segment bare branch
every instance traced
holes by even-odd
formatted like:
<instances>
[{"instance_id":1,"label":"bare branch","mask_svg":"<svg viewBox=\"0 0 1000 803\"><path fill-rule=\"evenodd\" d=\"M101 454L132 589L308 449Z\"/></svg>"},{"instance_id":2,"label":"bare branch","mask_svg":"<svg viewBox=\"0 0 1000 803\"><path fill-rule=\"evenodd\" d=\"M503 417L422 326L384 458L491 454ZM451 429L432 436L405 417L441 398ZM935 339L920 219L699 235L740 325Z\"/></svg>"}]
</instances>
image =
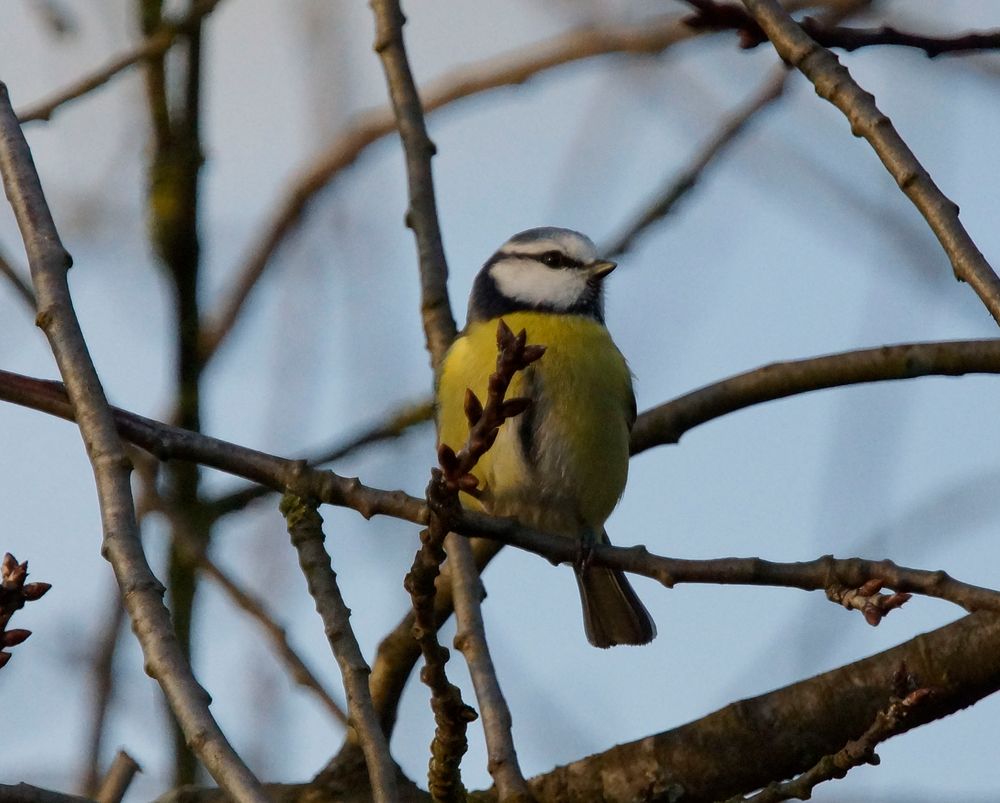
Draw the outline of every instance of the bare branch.
<instances>
[{"instance_id":1,"label":"bare branch","mask_svg":"<svg viewBox=\"0 0 1000 803\"><path fill-rule=\"evenodd\" d=\"M372 670L371 685L374 702L385 732L390 735L395 727L397 706L407 679L420 656L420 648L413 635L414 615L411 608L394 629L380 643ZM436 592L434 596L434 626L437 631L453 613L453 568L446 562L436 582ZM471 542L477 572L482 572L503 546L490 540L473 538Z\"/></svg>"},{"instance_id":2,"label":"bare branch","mask_svg":"<svg viewBox=\"0 0 1000 803\"><path fill-rule=\"evenodd\" d=\"M1000 280L960 222L958 206L943 194L886 117L877 107L873 96L861 88L833 54L818 44L796 24L776 0L743 0L744 4L771 41L781 58L798 69L812 82L818 94L841 110L850 123L852 133L867 140L902 190L924 217L938 239L951 262L956 278L969 283L996 321L1000 324Z\"/></svg>"},{"instance_id":3,"label":"bare branch","mask_svg":"<svg viewBox=\"0 0 1000 803\"><path fill-rule=\"evenodd\" d=\"M119 750L100 786L95 798L98 803L120 803L126 792L135 774L142 771L140 765L127 753L123 750Z\"/></svg>"},{"instance_id":4,"label":"bare branch","mask_svg":"<svg viewBox=\"0 0 1000 803\"><path fill-rule=\"evenodd\" d=\"M437 150L427 134L422 106L410 68L403 39L404 18L398 0L371 0L370 4L375 16L376 32L374 48L381 59L396 120L405 153L409 193L409 205L405 222L414 232L418 250L421 282L421 309L427 348L430 354L432 366L436 372L457 332L447 292L448 269L440 232L430 160Z\"/></svg>"},{"instance_id":5,"label":"bare branch","mask_svg":"<svg viewBox=\"0 0 1000 803\"><path fill-rule=\"evenodd\" d=\"M502 693L487 643L480 605L481 589L479 574L469 540L450 533L446 541L446 549L453 568L453 593L457 626L454 647L463 653L470 672L481 714L488 755L488 769L495 782L500 801L507 803L532 800L530 792L520 769L511 731L512 723L510 712Z\"/></svg>"},{"instance_id":6,"label":"bare branch","mask_svg":"<svg viewBox=\"0 0 1000 803\"><path fill-rule=\"evenodd\" d=\"M184 17L175 21L164 21L157 31L148 36L136 47L111 59L101 68L57 92L50 97L20 110L17 115L22 124L37 121L49 121L56 110L68 103L84 96L103 85L122 72L136 64L165 54L181 36L187 33L203 18L212 12L220 0L198 0Z\"/></svg>"},{"instance_id":7,"label":"bare branch","mask_svg":"<svg viewBox=\"0 0 1000 803\"><path fill-rule=\"evenodd\" d=\"M677 443L684 433L703 423L756 404L817 390L878 381L906 379L925 376L956 376L972 373L1000 373L1000 339L902 344L847 352L794 361L777 362L713 383L646 411L638 417L632 433L631 452L635 455L657 445Z\"/></svg>"},{"instance_id":8,"label":"bare branch","mask_svg":"<svg viewBox=\"0 0 1000 803\"><path fill-rule=\"evenodd\" d=\"M767 584L822 591L834 584L858 589L870 580L881 579L887 587L901 593L914 592L947 599L966 608L998 610L997 592L957 583L942 573L904 569L887 562L820 560L802 564L774 564L752 559L720 559L716 561L681 561L649 555L642 547L624 549L600 544L591 551L595 564L644 574L667 584L682 582ZM354 509L365 516L389 515L423 525L429 521L426 503L399 491L383 491L331 472L312 470L302 464L159 423L124 411L116 411L115 421L122 435L163 459L171 458L196 461L252 480L278 490L287 489L300 496ZM844 370L840 383L936 373L996 372L1000 341L972 341L889 347L816 359L820 368ZM519 526L513 522L466 510L457 512L450 528L467 536L483 536L540 554L552 561L570 563L578 557L575 545L569 540ZM0 397L70 419L73 412L59 383L45 382L0 371ZM788 394L775 391L789 382L801 390L830 386L830 375L803 361L764 368L758 378L746 374L735 379L748 382L766 399ZM699 408L700 422L750 403L730 390L720 394L725 403L706 417ZM638 442L635 452L661 441L648 438ZM657 416L649 415L647 426L653 427Z\"/></svg>"},{"instance_id":9,"label":"bare branch","mask_svg":"<svg viewBox=\"0 0 1000 803\"><path fill-rule=\"evenodd\" d=\"M823 757L817 764L793 780L782 783L772 783L760 792L749 797L737 795L725 803L779 803L786 800L808 800L816 786L828 780L843 778L849 770L866 764L877 765L881 762L874 749L881 743L903 731L908 720L916 708L927 701L933 690L923 688L912 692L902 699L892 698L885 710L879 712L870 726L861 736L848 742L841 750Z\"/></svg>"},{"instance_id":10,"label":"bare branch","mask_svg":"<svg viewBox=\"0 0 1000 803\"><path fill-rule=\"evenodd\" d=\"M965 708L1000 689L1000 617L986 613L969 616L881 653L763 695L735 702L709 715L675 729L621 745L554 770L529 782L539 800L601 800L611 803L650 799L667 800L675 797L690 803L708 803L757 789L776 779L788 778L805 771L864 732L897 692L894 672L903 663L923 687L934 687L935 693L906 717L900 731L907 731Z\"/></svg>"},{"instance_id":11,"label":"bare branch","mask_svg":"<svg viewBox=\"0 0 1000 803\"><path fill-rule=\"evenodd\" d=\"M380 803L394 803L396 799L396 769L373 707L368 682L370 672L359 647L350 622L350 612L340 592L328 553L323 543L322 519L314 506L292 495L285 495L281 505L281 512L285 517L292 544L298 553L300 564L317 611L322 619L328 640L341 670L352 726L356 732L365 757L374 800Z\"/></svg>"},{"instance_id":12,"label":"bare branch","mask_svg":"<svg viewBox=\"0 0 1000 803\"><path fill-rule=\"evenodd\" d=\"M113 566L146 661L147 671L157 679L194 749L217 782L237 801L263 801L267 800L259 784L227 741L208 709L208 694L196 681L174 635L168 612L162 601L162 587L150 569L142 549L129 482L130 466L116 430L115 420L99 380L72 305L66 274L72 261L59 240L29 150L10 104L6 86L0 83L0 171L24 241L39 306L37 321L50 341L95 474L104 530L102 552Z\"/></svg>"}]
</instances>

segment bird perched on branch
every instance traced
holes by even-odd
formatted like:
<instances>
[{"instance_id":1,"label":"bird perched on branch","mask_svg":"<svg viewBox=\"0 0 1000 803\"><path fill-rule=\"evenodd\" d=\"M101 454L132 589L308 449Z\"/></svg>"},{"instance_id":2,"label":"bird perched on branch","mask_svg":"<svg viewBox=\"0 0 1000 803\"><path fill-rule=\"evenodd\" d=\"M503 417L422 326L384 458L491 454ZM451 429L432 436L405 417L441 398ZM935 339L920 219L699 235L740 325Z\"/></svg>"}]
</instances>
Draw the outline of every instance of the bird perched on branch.
<instances>
[{"instance_id":1,"label":"bird perched on branch","mask_svg":"<svg viewBox=\"0 0 1000 803\"><path fill-rule=\"evenodd\" d=\"M512 236L485 264L476 277L470 297L466 327L447 353L440 372L437 391L438 442L458 450L470 431L463 404L467 388L483 399L497 358L496 331L501 317L513 331L526 330L529 342L545 346L544 356L514 376L507 396L532 399L526 411L503 422L494 444L470 472L479 481L476 496L462 494L463 505L499 516L513 517L526 526L579 540L584 544L608 543L603 525L624 491L628 470L630 430L637 414L629 368L604 325L603 282L616 263L601 259L593 242L581 233L561 228L536 228ZM623 572L587 564L585 548L577 573L587 639L597 647L649 643L657 633L654 624Z\"/></svg>"}]
</instances>

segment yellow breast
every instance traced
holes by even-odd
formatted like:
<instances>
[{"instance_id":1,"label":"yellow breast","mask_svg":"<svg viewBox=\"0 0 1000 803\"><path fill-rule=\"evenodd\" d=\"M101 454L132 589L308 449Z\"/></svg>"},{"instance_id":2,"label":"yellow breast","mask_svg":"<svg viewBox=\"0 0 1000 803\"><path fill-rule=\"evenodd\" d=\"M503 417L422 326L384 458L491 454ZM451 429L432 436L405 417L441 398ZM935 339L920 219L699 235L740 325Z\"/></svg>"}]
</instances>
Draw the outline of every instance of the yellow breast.
<instances>
[{"instance_id":1,"label":"yellow breast","mask_svg":"<svg viewBox=\"0 0 1000 803\"><path fill-rule=\"evenodd\" d=\"M574 535L588 529L599 532L623 491L627 476L630 428L634 417L634 400L628 366L603 325L587 317L535 312L516 312L502 316L514 332L526 329L529 343L547 346L543 358L513 379L507 398L528 395L534 402L526 413L505 422L494 446L480 461L474 472L486 492L485 505L493 514L515 516L524 523L551 531ZM443 364L438 391L438 440L457 450L465 443L468 427L462 406L466 387L485 401L488 377L496 369L496 320L472 324L450 349Z\"/></svg>"}]
</instances>

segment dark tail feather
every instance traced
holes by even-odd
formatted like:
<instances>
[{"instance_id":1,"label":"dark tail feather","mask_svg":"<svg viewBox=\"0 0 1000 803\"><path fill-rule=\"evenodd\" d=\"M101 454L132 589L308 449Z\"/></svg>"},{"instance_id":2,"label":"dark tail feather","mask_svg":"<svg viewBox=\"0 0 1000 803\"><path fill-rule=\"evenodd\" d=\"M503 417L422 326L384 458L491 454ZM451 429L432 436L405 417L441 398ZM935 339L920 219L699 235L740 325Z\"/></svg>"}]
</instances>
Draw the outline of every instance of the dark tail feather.
<instances>
[{"instance_id":1,"label":"dark tail feather","mask_svg":"<svg viewBox=\"0 0 1000 803\"><path fill-rule=\"evenodd\" d=\"M655 624L623 572L602 567L592 566L576 574L583 608L585 630L589 642L596 647L605 648L621 644L640 645L652 641L656 634Z\"/></svg>"}]
</instances>

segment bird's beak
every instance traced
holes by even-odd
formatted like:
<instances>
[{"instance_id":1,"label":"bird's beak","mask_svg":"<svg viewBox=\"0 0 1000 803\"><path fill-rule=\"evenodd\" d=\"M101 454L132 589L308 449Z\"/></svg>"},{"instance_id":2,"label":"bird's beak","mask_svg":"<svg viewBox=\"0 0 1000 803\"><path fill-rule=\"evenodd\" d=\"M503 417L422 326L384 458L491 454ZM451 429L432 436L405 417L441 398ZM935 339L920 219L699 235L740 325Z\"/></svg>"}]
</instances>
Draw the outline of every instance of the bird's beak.
<instances>
[{"instance_id":1,"label":"bird's beak","mask_svg":"<svg viewBox=\"0 0 1000 803\"><path fill-rule=\"evenodd\" d=\"M588 268L593 278L602 279L615 269L618 266L616 262L604 260L600 260L592 263L588 266Z\"/></svg>"}]
</instances>

